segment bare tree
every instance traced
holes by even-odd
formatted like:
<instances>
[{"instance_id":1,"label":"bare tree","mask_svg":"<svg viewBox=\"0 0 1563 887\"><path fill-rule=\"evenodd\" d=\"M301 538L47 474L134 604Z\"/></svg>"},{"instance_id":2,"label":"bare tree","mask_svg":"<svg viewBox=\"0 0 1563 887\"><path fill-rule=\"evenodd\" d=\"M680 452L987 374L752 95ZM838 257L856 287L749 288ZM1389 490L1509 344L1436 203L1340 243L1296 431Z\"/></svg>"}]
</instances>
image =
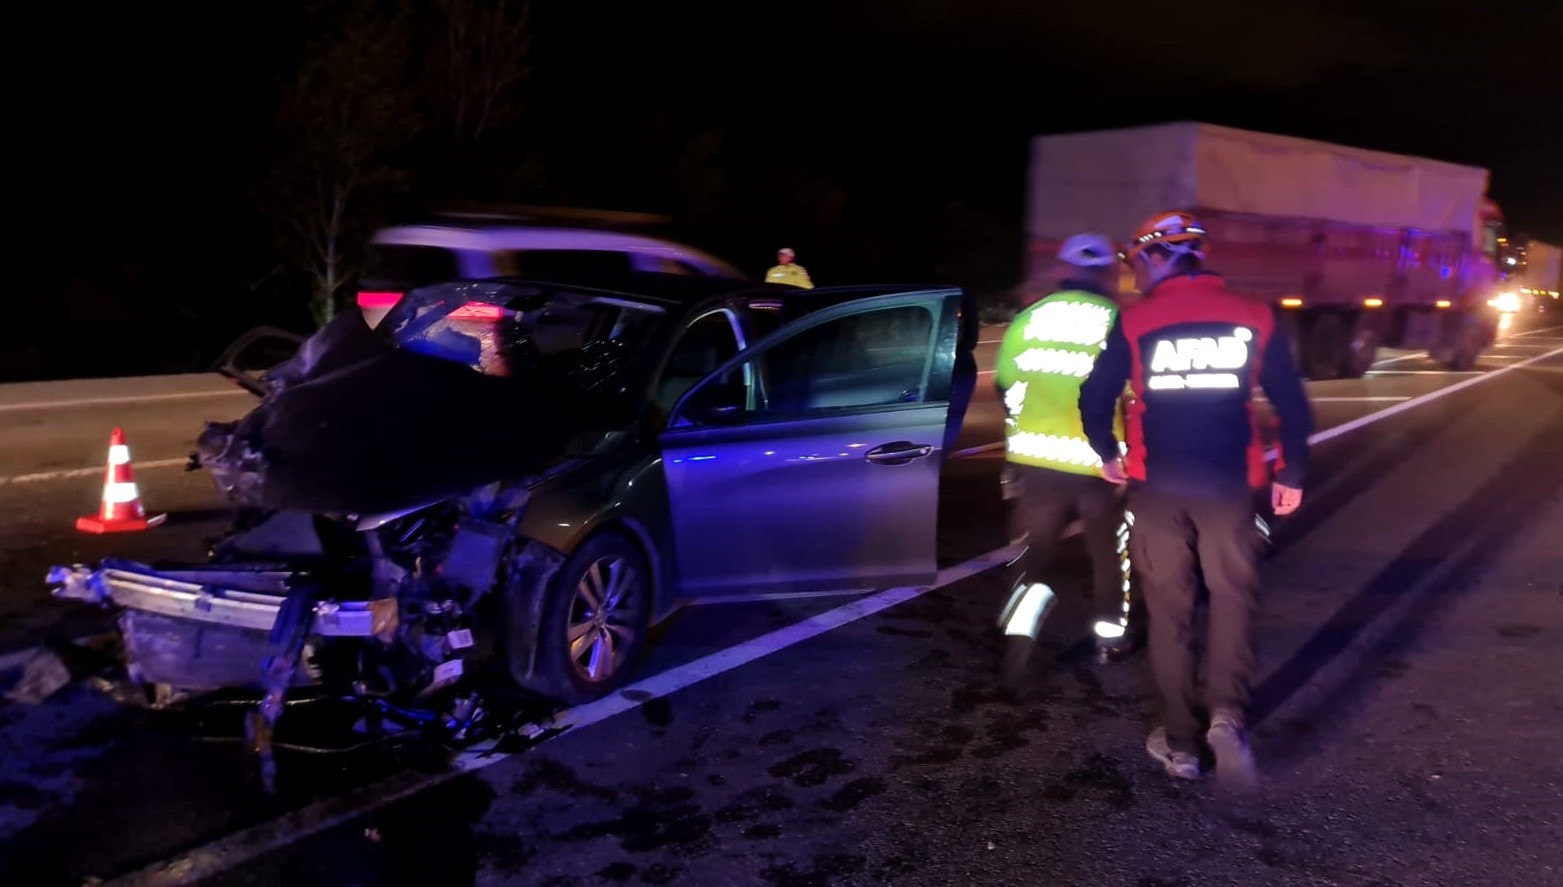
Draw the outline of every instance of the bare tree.
<instances>
[{"instance_id":1,"label":"bare tree","mask_svg":"<svg viewBox=\"0 0 1563 887\"><path fill-rule=\"evenodd\" d=\"M531 0L433 0L442 41L431 48L427 86L433 110L458 145L479 142L488 131L517 117L525 110L517 89L530 75L533 65L533 24Z\"/></svg>"},{"instance_id":2,"label":"bare tree","mask_svg":"<svg viewBox=\"0 0 1563 887\"><path fill-rule=\"evenodd\" d=\"M418 135L417 92L409 81L407 66L414 32L406 0L318 0L306 7L306 39L298 66L282 85L261 200L277 225L279 245L288 265L309 278L312 314L322 325L334 315L342 288L356 276L364 242L373 224L376 206L406 179L397 154Z\"/></svg>"}]
</instances>

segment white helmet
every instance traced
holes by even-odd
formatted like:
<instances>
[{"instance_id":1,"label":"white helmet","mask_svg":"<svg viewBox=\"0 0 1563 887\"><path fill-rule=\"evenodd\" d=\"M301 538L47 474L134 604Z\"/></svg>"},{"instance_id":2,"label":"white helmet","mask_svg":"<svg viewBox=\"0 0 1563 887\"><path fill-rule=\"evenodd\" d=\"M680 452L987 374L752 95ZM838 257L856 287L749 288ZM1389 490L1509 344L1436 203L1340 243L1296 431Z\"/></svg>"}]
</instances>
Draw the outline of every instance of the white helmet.
<instances>
[{"instance_id":1,"label":"white helmet","mask_svg":"<svg viewBox=\"0 0 1563 887\"><path fill-rule=\"evenodd\" d=\"M1059 260L1070 265L1085 268L1101 268L1111 266L1118 261L1117 250L1108 238L1099 234L1087 233L1068 238L1063 244L1058 254Z\"/></svg>"}]
</instances>

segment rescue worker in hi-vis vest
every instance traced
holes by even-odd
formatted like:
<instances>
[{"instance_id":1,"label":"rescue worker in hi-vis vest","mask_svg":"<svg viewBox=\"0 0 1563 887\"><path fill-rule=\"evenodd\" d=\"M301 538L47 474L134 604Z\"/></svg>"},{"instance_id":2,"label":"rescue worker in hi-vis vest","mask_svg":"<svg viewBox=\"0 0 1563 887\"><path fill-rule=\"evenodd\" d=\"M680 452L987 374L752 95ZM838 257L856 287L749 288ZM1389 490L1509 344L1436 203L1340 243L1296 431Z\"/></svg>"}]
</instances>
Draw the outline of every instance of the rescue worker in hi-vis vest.
<instances>
[{"instance_id":1,"label":"rescue worker in hi-vis vest","mask_svg":"<svg viewBox=\"0 0 1563 887\"><path fill-rule=\"evenodd\" d=\"M769 269L765 278L766 282L793 286L811 290L814 286L807 271L795 261L795 253L793 249L784 247L778 251L777 264Z\"/></svg>"},{"instance_id":2,"label":"rescue worker in hi-vis vest","mask_svg":"<svg viewBox=\"0 0 1563 887\"><path fill-rule=\"evenodd\" d=\"M1228 290L1222 277L1204 270L1206 231L1188 213L1167 212L1146 221L1128 247L1127 258L1145 297L1121 312L1079 397L1084 427L1108 481L1129 485L1129 505L1133 514L1132 549L1150 619L1149 657L1162 704L1163 724L1150 733L1146 749L1172 776L1190 779L1200 776L1202 744L1214 753L1218 780L1227 788L1253 789L1258 781L1244 720L1256 666L1253 623L1259 586L1258 564L1266 530L1254 507L1254 492L1269 485L1274 514L1288 515L1300 506L1312 421L1306 393L1271 305ZM1280 454L1271 480L1251 393L1260 386L1279 419ZM1203 695L1198 693L1194 618L1201 575L1209 592L1208 670ZM1126 458L1114 415L1126 381L1131 387ZM1208 711L1209 723L1201 724L1200 709Z\"/></svg>"},{"instance_id":3,"label":"rescue worker in hi-vis vest","mask_svg":"<svg viewBox=\"0 0 1563 887\"><path fill-rule=\"evenodd\" d=\"M1093 632L1099 661L1123 657L1138 646L1142 624L1130 633L1130 580L1128 536L1120 489L1102 478L1102 460L1092 449L1082 427L1079 410L1080 386L1093 368L1119 310L1111 294L1118 266L1117 250L1105 236L1085 233L1066 240L1059 252L1061 288L1022 311L1009 326L998 354L994 373L1006 410L1006 467L1010 484L1018 488L1011 507L1012 538L1026 538L1026 551L1017 562L1012 595L1000 619L1008 641L1002 679L1013 687L1019 683L1042 622L1058 598L1048 576L1060 536L1071 517L1080 516L1083 539L1092 564Z\"/></svg>"}]
</instances>

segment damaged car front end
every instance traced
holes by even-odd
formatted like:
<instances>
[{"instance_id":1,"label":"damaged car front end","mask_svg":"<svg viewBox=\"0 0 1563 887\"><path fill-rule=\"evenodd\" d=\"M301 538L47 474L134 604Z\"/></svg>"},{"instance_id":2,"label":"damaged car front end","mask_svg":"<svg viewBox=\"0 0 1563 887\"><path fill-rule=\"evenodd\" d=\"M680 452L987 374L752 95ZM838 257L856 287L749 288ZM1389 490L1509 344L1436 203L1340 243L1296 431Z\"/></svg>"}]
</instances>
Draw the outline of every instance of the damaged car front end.
<instances>
[{"instance_id":1,"label":"damaged car front end","mask_svg":"<svg viewBox=\"0 0 1563 887\"><path fill-rule=\"evenodd\" d=\"M389 519L341 520L281 511L223 543L222 554L206 564L164 567L108 559L96 568L55 568L50 577L62 596L116 607L128 676L154 708L174 705L216 691L251 691L256 705L245 729L265 768L270 768L272 737L290 694L348 701L364 709L365 723L377 731L416 730L442 741L463 742L502 727L487 700L487 689L503 681L510 640L497 632L512 601L537 598L563 557L545 546L516 538L516 524L527 499L525 486L506 489L491 487L467 497ZM261 538L274 559L281 539L298 540L286 560L245 560L246 543ZM311 538L321 542L312 553L305 548Z\"/></svg>"},{"instance_id":2,"label":"damaged car front end","mask_svg":"<svg viewBox=\"0 0 1563 887\"><path fill-rule=\"evenodd\" d=\"M238 511L234 527L201 564L144 564L120 560L53 568L49 577L57 596L118 608L128 676L156 707L224 689L257 693L250 737L265 756L286 696L304 691L354 700L399 724L434 725L451 740L469 739L487 715L480 690L507 678L543 696L557 695L558 676L539 674L534 641L551 585L582 525L612 518L612 510L582 503L611 494L612 481L645 457L635 445L630 414L619 405L625 381L661 314L659 306L515 283L465 282L411 292L375 332L354 315L340 316L265 377L259 405L239 421L207 425L193 459ZM635 605L649 612L650 575L642 575Z\"/></svg>"}]
</instances>

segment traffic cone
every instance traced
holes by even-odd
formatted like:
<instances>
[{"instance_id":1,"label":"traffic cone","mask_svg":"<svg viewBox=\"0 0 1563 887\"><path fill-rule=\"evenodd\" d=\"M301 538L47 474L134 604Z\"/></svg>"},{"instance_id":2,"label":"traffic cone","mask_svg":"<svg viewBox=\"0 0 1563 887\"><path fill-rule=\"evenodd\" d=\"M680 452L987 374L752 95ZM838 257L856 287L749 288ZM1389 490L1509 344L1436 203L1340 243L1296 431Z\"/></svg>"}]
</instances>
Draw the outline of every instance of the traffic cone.
<instances>
[{"instance_id":1,"label":"traffic cone","mask_svg":"<svg viewBox=\"0 0 1563 887\"><path fill-rule=\"evenodd\" d=\"M97 534L138 531L159 525L166 519L166 515L157 515L149 518L145 515L134 478L129 451L122 428L115 427L111 435L107 467L99 515L80 517L76 523L77 530Z\"/></svg>"}]
</instances>

